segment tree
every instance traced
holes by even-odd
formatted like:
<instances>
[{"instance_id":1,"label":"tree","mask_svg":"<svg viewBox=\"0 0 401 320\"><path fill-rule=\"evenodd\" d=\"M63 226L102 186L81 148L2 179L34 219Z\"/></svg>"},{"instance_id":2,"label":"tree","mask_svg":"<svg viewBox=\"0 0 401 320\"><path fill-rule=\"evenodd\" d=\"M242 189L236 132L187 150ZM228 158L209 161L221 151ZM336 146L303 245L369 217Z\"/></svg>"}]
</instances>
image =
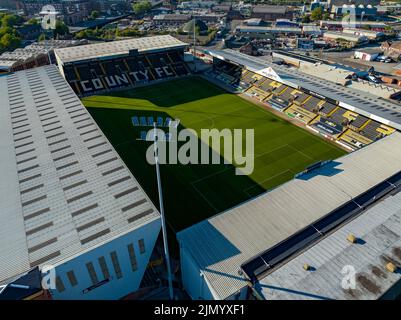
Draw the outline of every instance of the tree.
<instances>
[{"instance_id":1,"label":"tree","mask_svg":"<svg viewBox=\"0 0 401 320\"><path fill-rule=\"evenodd\" d=\"M97 19L100 15L99 11L95 10L93 10L91 14L91 18L93 19Z\"/></svg>"},{"instance_id":2,"label":"tree","mask_svg":"<svg viewBox=\"0 0 401 320\"><path fill-rule=\"evenodd\" d=\"M310 21L310 16L308 15L303 15L302 18L302 23L310 23L311 19Z\"/></svg>"},{"instance_id":3,"label":"tree","mask_svg":"<svg viewBox=\"0 0 401 320\"><path fill-rule=\"evenodd\" d=\"M152 8L152 5L150 1L146 0L141 0L141 1L134 3L133 6L132 5L135 14L140 14L144 13Z\"/></svg>"},{"instance_id":4,"label":"tree","mask_svg":"<svg viewBox=\"0 0 401 320\"><path fill-rule=\"evenodd\" d=\"M59 35L65 35L69 33L69 31L68 27L65 23L60 20L57 20L56 25L56 27L54 31L54 36L57 37Z\"/></svg>"},{"instance_id":5,"label":"tree","mask_svg":"<svg viewBox=\"0 0 401 320\"><path fill-rule=\"evenodd\" d=\"M326 12L323 14L323 20L327 20L325 21L330 20L330 13Z\"/></svg>"},{"instance_id":6,"label":"tree","mask_svg":"<svg viewBox=\"0 0 401 320\"><path fill-rule=\"evenodd\" d=\"M1 22L2 27L12 27L19 23L21 23L23 19L22 18L22 17L12 14L6 14L2 17Z\"/></svg>"},{"instance_id":7,"label":"tree","mask_svg":"<svg viewBox=\"0 0 401 320\"><path fill-rule=\"evenodd\" d=\"M40 42L46 40L46 36L43 32L38 38L39 43Z\"/></svg>"},{"instance_id":8,"label":"tree","mask_svg":"<svg viewBox=\"0 0 401 320\"><path fill-rule=\"evenodd\" d=\"M30 18L32 19L28 20L27 24L31 25L35 25L39 24L38 20L34 18Z\"/></svg>"},{"instance_id":9,"label":"tree","mask_svg":"<svg viewBox=\"0 0 401 320\"><path fill-rule=\"evenodd\" d=\"M312 11L311 16L311 20L313 21L317 21L322 20L323 15L323 11L322 6L321 8L320 6L316 8Z\"/></svg>"},{"instance_id":10,"label":"tree","mask_svg":"<svg viewBox=\"0 0 401 320\"><path fill-rule=\"evenodd\" d=\"M21 43L21 39L17 36L13 34L12 34L7 33L3 35L0 40L1 47L8 50L17 48L19 47Z\"/></svg>"}]
</instances>

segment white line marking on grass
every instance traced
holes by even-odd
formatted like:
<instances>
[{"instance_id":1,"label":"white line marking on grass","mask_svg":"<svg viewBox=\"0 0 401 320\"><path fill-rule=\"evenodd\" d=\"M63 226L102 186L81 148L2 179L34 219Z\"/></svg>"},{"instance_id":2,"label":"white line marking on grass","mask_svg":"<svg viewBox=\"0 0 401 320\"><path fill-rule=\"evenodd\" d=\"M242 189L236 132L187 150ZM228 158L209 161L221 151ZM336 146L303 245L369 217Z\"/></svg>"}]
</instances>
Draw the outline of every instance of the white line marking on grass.
<instances>
[{"instance_id":1,"label":"white line marking on grass","mask_svg":"<svg viewBox=\"0 0 401 320\"><path fill-rule=\"evenodd\" d=\"M234 112L236 112L242 109L244 109L243 105L242 107L239 108L234 110L231 110L227 112L219 114L213 117L210 116L209 113L203 113L203 115L207 117L209 120L213 120L213 126L214 124L214 119L221 117L223 117ZM204 121L204 119L198 119L195 121L191 121L187 123L185 123L185 127L188 128L189 126L199 122ZM199 114L200 112L192 110L190 111L182 111L185 112L190 113Z\"/></svg>"},{"instance_id":2,"label":"white line marking on grass","mask_svg":"<svg viewBox=\"0 0 401 320\"><path fill-rule=\"evenodd\" d=\"M313 158L301 151L294 147L295 146L289 145L289 147L290 147L305 157L311 160L315 160Z\"/></svg>"},{"instance_id":3,"label":"white line marking on grass","mask_svg":"<svg viewBox=\"0 0 401 320\"><path fill-rule=\"evenodd\" d=\"M230 166L228 167L208 175L199 179L195 181L191 182L191 184L196 184L205 180L209 178L224 172L230 170L228 169L232 169L234 168Z\"/></svg>"},{"instance_id":4,"label":"white line marking on grass","mask_svg":"<svg viewBox=\"0 0 401 320\"><path fill-rule=\"evenodd\" d=\"M286 147L290 145L286 144L285 144L280 146L279 146L271 150L265 152L261 154L254 154L255 158L255 160L260 157L265 155L269 154L278 150Z\"/></svg>"},{"instance_id":5,"label":"white line marking on grass","mask_svg":"<svg viewBox=\"0 0 401 320\"><path fill-rule=\"evenodd\" d=\"M208 204L217 214L219 211L219 210L215 208L215 206L204 196L202 192L199 191L197 187L193 184L191 183L192 186L195 190Z\"/></svg>"}]
</instances>

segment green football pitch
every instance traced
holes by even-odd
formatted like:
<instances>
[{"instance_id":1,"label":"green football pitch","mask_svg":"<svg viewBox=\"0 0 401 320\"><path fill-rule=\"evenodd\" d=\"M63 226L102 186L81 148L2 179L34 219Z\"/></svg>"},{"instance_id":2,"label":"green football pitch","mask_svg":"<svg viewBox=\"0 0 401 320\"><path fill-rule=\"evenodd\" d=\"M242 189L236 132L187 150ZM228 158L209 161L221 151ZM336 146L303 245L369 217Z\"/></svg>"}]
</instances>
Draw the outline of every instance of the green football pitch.
<instances>
[{"instance_id":1,"label":"green football pitch","mask_svg":"<svg viewBox=\"0 0 401 320\"><path fill-rule=\"evenodd\" d=\"M318 161L337 158L346 153L332 144L274 115L268 111L238 96L226 92L202 78L195 77L176 80L135 89L84 98L83 102L93 117L142 186L157 205L158 199L155 168L147 163L145 155L150 143L139 139L141 130L149 130L149 128L134 127L131 118L135 116L147 116L180 119L180 128L190 128L199 133L201 129L255 129L254 156L254 172L248 176L235 175L235 166L227 164L203 165L195 164L189 165L171 164L161 165L161 172L166 218L170 227L177 232L195 223L219 213L292 179L296 173L303 171L307 166Z\"/></svg>"}]
</instances>

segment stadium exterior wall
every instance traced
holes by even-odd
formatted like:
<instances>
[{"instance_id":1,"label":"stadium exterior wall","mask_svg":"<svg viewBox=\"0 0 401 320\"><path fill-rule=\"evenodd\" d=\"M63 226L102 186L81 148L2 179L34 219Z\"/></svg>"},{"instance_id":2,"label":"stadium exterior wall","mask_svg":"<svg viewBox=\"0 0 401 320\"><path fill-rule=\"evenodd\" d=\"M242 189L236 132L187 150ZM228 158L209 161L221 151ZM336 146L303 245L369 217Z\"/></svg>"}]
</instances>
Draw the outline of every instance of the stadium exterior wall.
<instances>
[{"instance_id":1,"label":"stadium exterior wall","mask_svg":"<svg viewBox=\"0 0 401 320\"><path fill-rule=\"evenodd\" d=\"M160 218L153 221L135 230L117 238L85 253L63 262L55 266L56 276L60 278L65 289L61 293L57 289L49 290L54 300L68 300L72 299L87 300L112 300L119 299L138 289L155 245L161 226ZM133 271L128 249L129 244L133 244L135 255L137 266L137 270ZM116 253L122 276L118 279L111 256L112 251ZM98 282L94 284L90 276L87 266L88 263L92 263L95 271ZM98 259L104 257L109 274L106 280ZM73 286L69 281L68 272L74 272L77 284ZM140 254L139 242L142 238L144 242L145 253Z\"/></svg>"},{"instance_id":2,"label":"stadium exterior wall","mask_svg":"<svg viewBox=\"0 0 401 320\"><path fill-rule=\"evenodd\" d=\"M206 279L202 275L199 269L193 261L189 253L184 249L186 248L181 247L180 252L182 279L183 284L186 291L190 297L194 300L215 300L216 298L211 291L211 286L209 286Z\"/></svg>"},{"instance_id":3,"label":"stadium exterior wall","mask_svg":"<svg viewBox=\"0 0 401 320\"><path fill-rule=\"evenodd\" d=\"M182 282L185 289L188 295L194 300L222 300L218 295L213 289L206 277L204 277L202 272L190 254L185 248L181 242L180 244L180 256L181 270ZM243 300L247 299L248 286L244 286L241 290L227 298L224 300Z\"/></svg>"}]
</instances>

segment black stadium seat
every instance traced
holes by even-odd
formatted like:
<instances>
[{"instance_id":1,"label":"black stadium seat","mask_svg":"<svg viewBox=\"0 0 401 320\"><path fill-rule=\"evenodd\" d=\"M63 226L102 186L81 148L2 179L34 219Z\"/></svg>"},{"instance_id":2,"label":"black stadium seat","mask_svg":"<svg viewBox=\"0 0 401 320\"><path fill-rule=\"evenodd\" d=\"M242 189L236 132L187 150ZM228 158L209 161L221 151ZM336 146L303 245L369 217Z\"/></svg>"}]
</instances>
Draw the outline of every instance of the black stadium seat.
<instances>
[{"instance_id":1,"label":"black stadium seat","mask_svg":"<svg viewBox=\"0 0 401 320\"><path fill-rule=\"evenodd\" d=\"M73 81L77 80L77 77L73 66L69 66L64 69L64 73L67 80L68 81Z\"/></svg>"},{"instance_id":2,"label":"black stadium seat","mask_svg":"<svg viewBox=\"0 0 401 320\"><path fill-rule=\"evenodd\" d=\"M133 86L150 82L156 79L168 78L188 75L189 71L182 58L183 54L177 51L171 51L167 52L155 53L145 55L121 57L115 59L101 60L95 60L85 63L80 62L63 68L68 82L75 82L74 87L79 88L79 93L87 95L99 91L109 90L117 88ZM229 72L237 72L237 70L229 70ZM75 70L79 73L79 79L77 76Z\"/></svg>"}]
</instances>

